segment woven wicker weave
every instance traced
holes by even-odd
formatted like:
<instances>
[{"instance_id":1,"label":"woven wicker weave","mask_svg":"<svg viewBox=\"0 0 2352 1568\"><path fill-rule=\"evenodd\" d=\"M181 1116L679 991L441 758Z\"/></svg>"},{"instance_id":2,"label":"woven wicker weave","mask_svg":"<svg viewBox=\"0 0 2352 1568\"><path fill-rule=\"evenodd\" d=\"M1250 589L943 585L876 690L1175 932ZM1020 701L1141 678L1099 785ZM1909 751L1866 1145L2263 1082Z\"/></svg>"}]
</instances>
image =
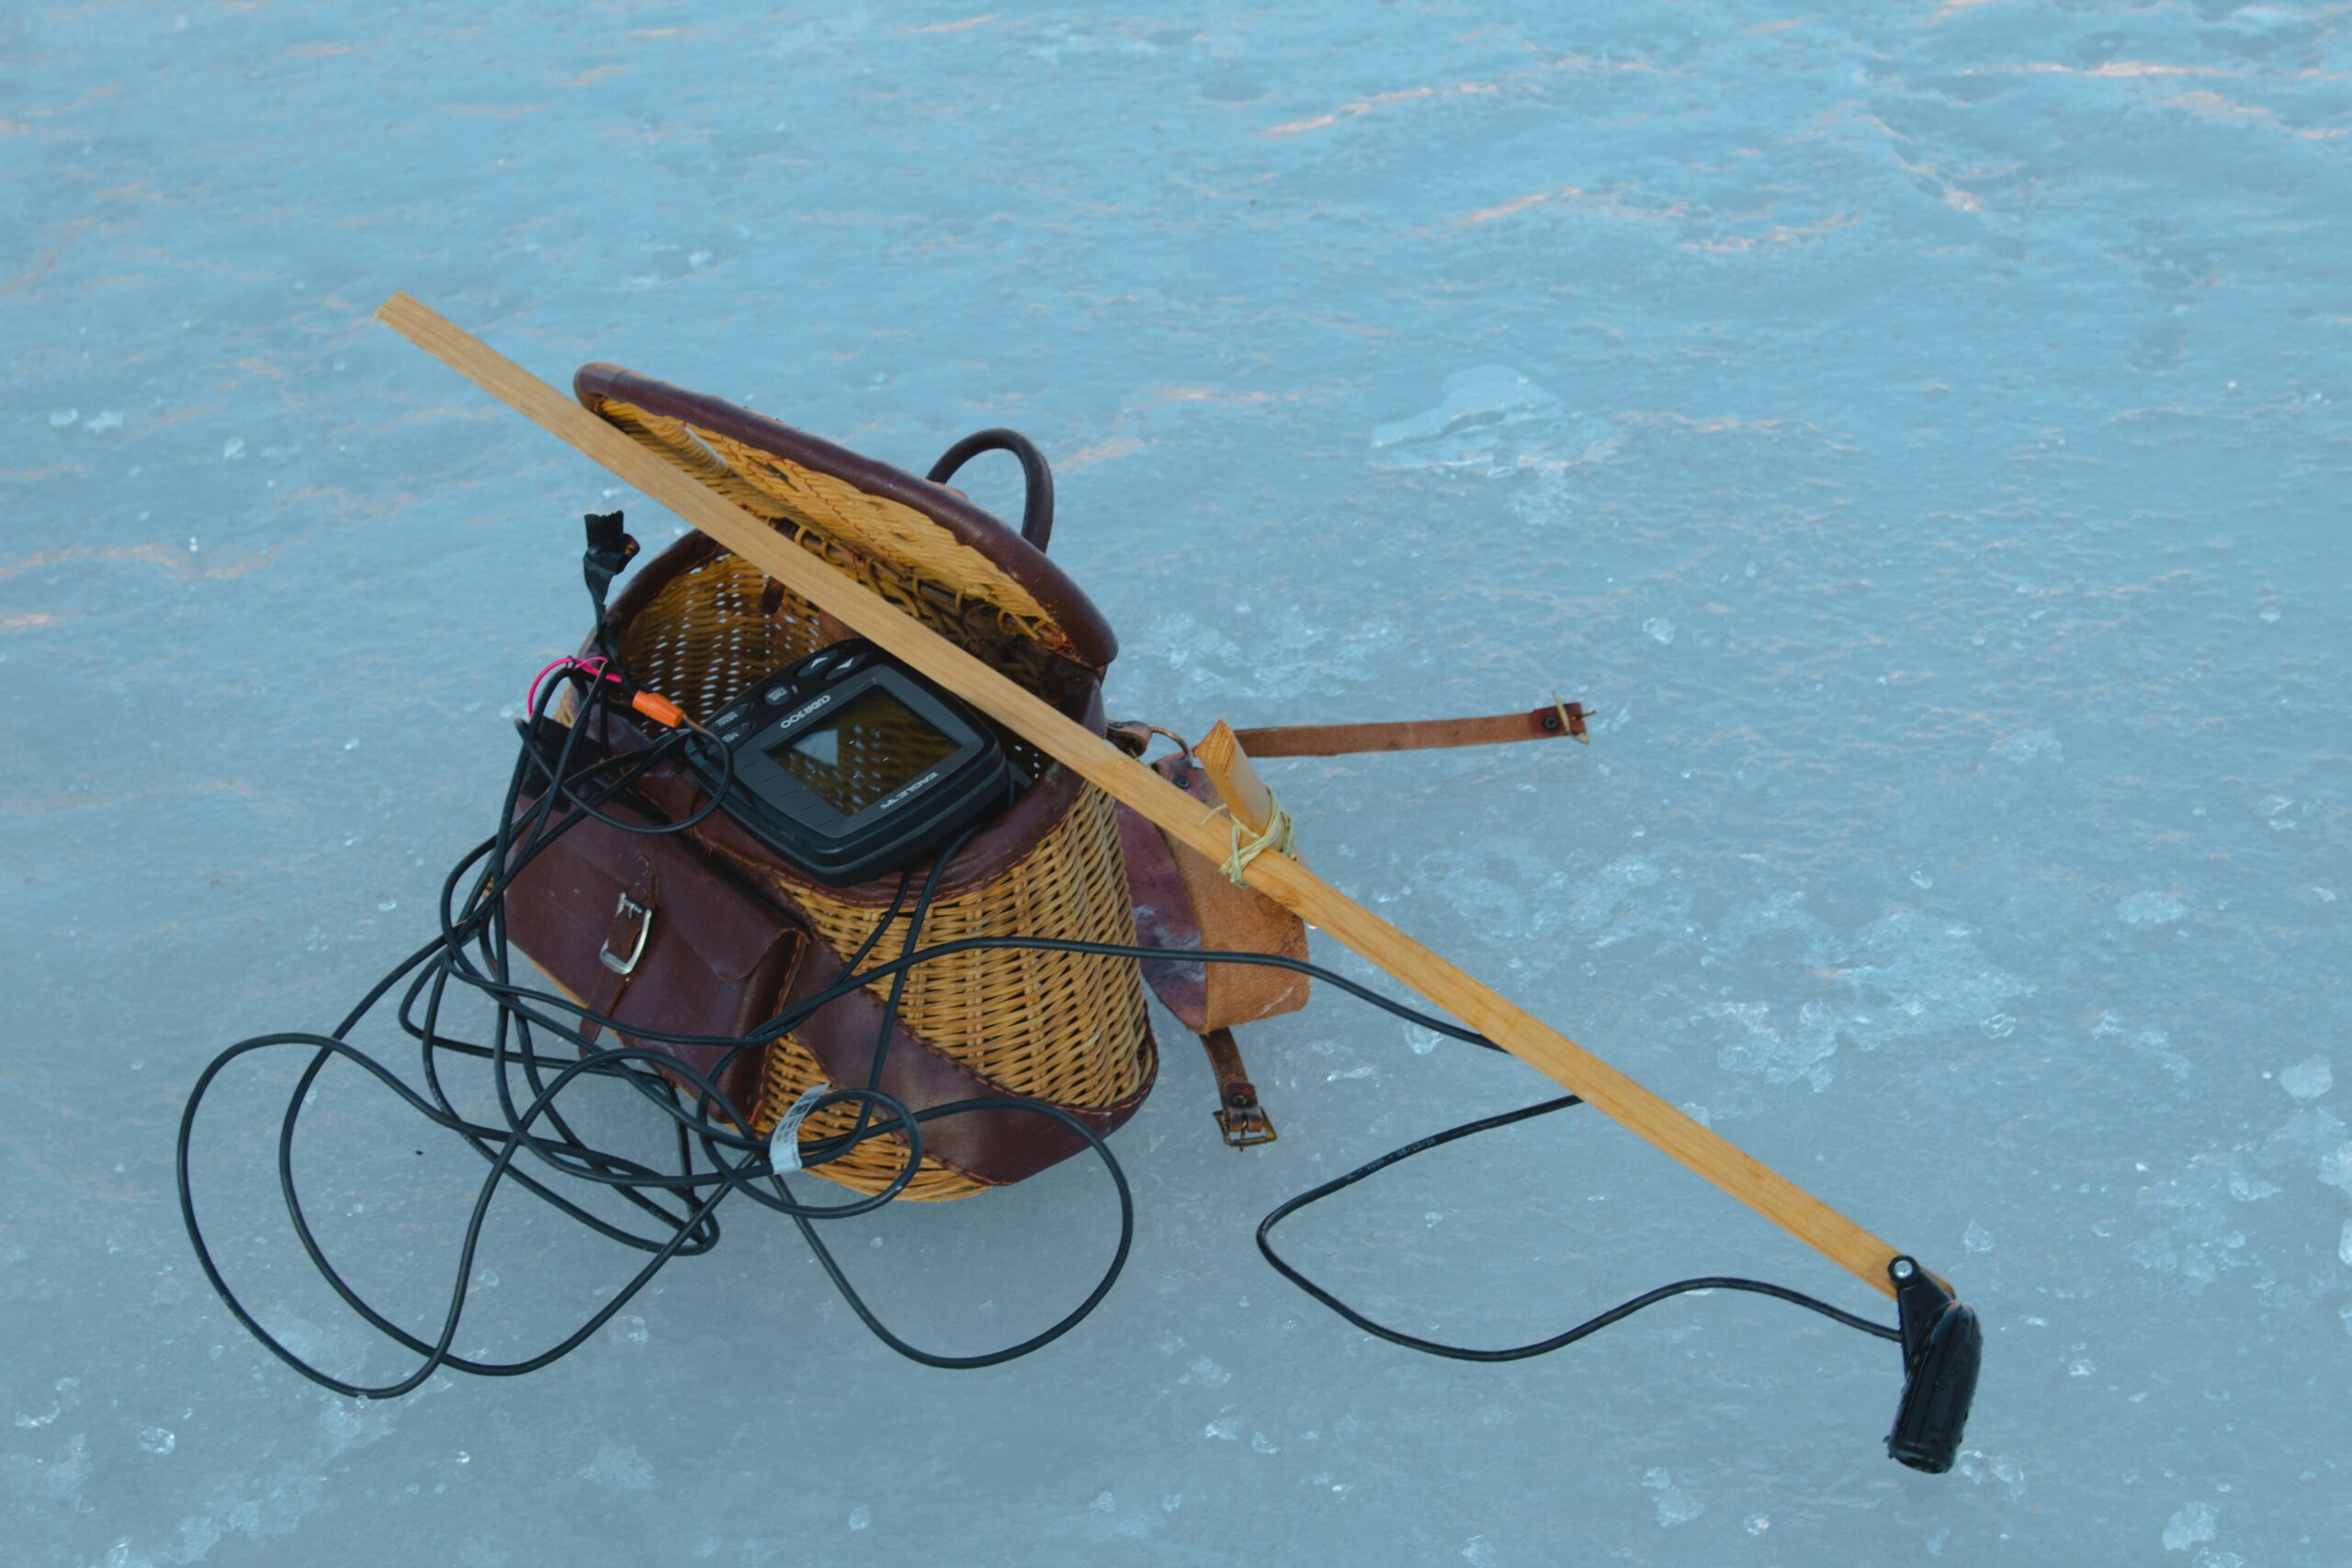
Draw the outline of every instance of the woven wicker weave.
<instances>
[{"instance_id":1,"label":"woven wicker weave","mask_svg":"<svg viewBox=\"0 0 2352 1568\"><path fill-rule=\"evenodd\" d=\"M1047 655L1069 652L1071 639L1026 587L979 551L961 543L919 511L709 428L657 416L624 401L605 398L594 412L740 505L767 520L805 547L910 615L1034 688Z\"/></svg>"},{"instance_id":2,"label":"woven wicker weave","mask_svg":"<svg viewBox=\"0 0 2352 1568\"><path fill-rule=\"evenodd\" d=\"M922 509L747 440L762 421L601 367L581 377L582 401L602 416L934 629L1069 709L1080 708L1115 646L1080 596L1011 531L962 537ZM1148 1085L1157 1066L1137 968L1131 961L1003 949L953 955L912 972L900 1008L905 1027L1005 1091L1079 1107L1108 1108ZM631 675L703 718L763 675L841 635L827 617L740 559L693 539L691 554L617 621L617 648ZM922 946L969 936L1034 934L1132 944L1134 922L1113 802L1091 784L999 874L942 894L926 916ZM775 869L765 890L801 917L837 957L847 958L870 936L896 884L831 890ZM769 1053L757 1125L764 1131L822 1071L801 1043L787 1037ZM817 1171L861 1192L881 1189L903 1165L903 1143L876 1138ZM987 1184L927 1156L905 1196L935 1200L968 1196ZM811 1117L801 1134L806 1141L845 1130L855 1111L838 1107ZM710 423L644 407L668 393L679 407L712 409ZM1015 753L1046 788L1050 763L1022 747ZM873 957L883 961L903 951L903 935L885 935ZM615 382L629 385L630 399L604 394Z\"/></svg>"}]
</instances>

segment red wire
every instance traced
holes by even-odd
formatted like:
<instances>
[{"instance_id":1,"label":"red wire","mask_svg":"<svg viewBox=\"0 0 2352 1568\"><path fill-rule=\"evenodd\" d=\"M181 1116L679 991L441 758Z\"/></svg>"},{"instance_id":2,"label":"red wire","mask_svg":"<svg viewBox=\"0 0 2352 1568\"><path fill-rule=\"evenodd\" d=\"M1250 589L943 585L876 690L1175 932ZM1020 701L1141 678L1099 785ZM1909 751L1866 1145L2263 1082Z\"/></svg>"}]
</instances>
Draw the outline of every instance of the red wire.
<instances>
[{"instance_id":1,"label":"red wire","mask_svg":"<svg viewBox=\"0 0 2352 1568\"><path fill-rule=\"evenodd\" d=\"M585 660L571 657L559 658L546 665L533 679L526 696L526 712L537 712L537 694L547 676L560 669L578 669L594 677L621 684L621 677L605 668L607 660L602 656L595 656Z\"/></svg>"}]
</instances>

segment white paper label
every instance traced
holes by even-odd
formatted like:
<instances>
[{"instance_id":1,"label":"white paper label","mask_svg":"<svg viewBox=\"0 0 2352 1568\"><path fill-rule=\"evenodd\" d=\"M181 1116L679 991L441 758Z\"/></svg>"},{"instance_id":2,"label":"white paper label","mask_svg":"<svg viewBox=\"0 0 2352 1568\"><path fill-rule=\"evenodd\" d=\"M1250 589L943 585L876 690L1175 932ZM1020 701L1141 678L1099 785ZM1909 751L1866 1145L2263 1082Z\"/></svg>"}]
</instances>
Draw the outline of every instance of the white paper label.
<instances>
[{"instance_id":1,"label":"white paper label","mask_svg":"<svg viewBox=\"0 0 2352 1568\"><path fill-rule=\"evenodd\" d=\"M772 1130L769 1145L772 1168L778 1173L796 1172L803 1168L797 1143L799 1127L822 1096L831 1091L831 1085L820 1080L803 1091Z\"/></svg>"}]
</instances>

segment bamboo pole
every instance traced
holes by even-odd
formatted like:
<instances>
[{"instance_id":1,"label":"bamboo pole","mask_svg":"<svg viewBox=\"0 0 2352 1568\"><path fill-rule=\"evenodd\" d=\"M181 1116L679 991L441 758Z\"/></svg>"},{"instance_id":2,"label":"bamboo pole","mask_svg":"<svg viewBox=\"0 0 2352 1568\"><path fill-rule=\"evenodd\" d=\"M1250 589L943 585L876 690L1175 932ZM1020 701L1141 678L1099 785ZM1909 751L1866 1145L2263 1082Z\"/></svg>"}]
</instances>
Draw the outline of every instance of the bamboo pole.
<instances>
[{"instance_id":1,"label":"bamboo pole","mask_svg":"<svg viewBox=\"0 0 2352 1568\"><path fill-rule=\"evenodd\" d=\"M479 387L594 459L734 553L1099 786L1216 863L1228 857L1230 828L1204 820L1198 803L1136 760L834 570L766 525L403 292L395 294L376 310L378 319ZM1881 1293L1894 1294L1888 1269L1899 1251L1445 959L1372 913L1290 857L1262 853L1246 870L1246 882L1579 1096L1605 1114L1799 1238Z\"/></svg>"}]
</instances>

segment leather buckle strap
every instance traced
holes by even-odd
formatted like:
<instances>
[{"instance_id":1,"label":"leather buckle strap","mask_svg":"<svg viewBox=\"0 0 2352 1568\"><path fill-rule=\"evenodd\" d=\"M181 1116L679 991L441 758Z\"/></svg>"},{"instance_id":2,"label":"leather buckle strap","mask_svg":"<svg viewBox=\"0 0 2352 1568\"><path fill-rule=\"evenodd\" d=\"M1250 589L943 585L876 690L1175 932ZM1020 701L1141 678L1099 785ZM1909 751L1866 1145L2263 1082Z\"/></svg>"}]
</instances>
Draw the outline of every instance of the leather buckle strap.
<instances>
[{"instance_id":1,"label":"leather buckle strap","mask_svg":"<svg viewBox=\"0 0 2352 1568\"><path fill-rule=\"evenodd\" d=\"M1458 747L1567 737L1587 742L1587 714L1581 704L1555 702L1529 711L1489 716L1382 723L1281 727L1238 730L1235 737L1252 758L1314 757Z\"/></svg>"},{"instance_id":2,"label":"leather buckle strap","mask_svg":"<svg viewBox=\"0 0 2352 1568\"><path fill-rule=\"evenodd\" d=\"M624 978L633 973L644 953L652 920L652 909L624 892L620 896L597 957L606 970ZM627 945L626 957L616 951L616 945Z\"/></svg>"},{"instance_id":3,"label":"leather buckle strap","mask_svg":"<svg viewBox=\"0 0 2352 1568\"><path fill-rule=\"evenodd\" d=\"M1277 1135L1258 1098L1230 1030L1220 1028L1199 1035L1219 1085L1219 1105L1214 1114L1227 1145L1238 1149L1276 1141Z\"/></svg>"}]
</instances>

